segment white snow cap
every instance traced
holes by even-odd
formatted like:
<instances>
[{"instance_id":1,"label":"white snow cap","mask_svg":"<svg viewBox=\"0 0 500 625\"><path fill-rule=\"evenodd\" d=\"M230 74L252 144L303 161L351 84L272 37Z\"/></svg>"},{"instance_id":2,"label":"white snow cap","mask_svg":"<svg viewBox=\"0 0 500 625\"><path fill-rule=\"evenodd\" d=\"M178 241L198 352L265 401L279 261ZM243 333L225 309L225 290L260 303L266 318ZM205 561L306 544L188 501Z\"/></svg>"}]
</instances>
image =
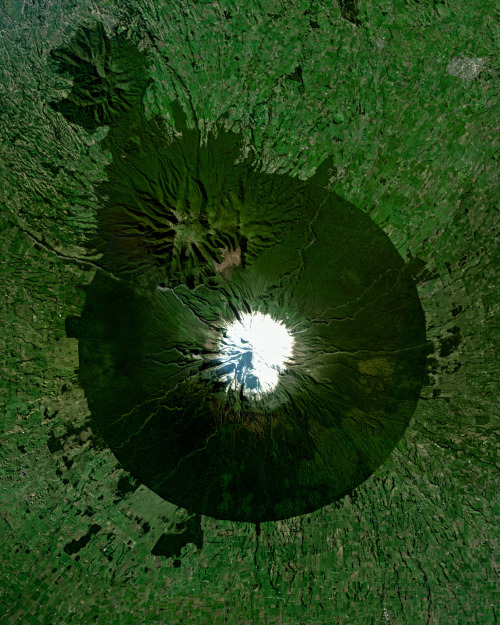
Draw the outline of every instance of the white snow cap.
<instances>
[{"instance_id":1,"label":"white snow cap","mask_svg":"<svg viewBox=\"0 0 500 625\"><path fill-rule=\"evenodd\" d=\"M275 320L270 315L257 312L239 314L239 318L228 324L227 328L219 342L218 373L229 389L239 392L243 389L243 395L248 398L259 399L264 395L274 390L278 383L280 373L285 370L287 361L291 360L294 340L291 334L283 323Z\"/></svg>"}]
</instances>

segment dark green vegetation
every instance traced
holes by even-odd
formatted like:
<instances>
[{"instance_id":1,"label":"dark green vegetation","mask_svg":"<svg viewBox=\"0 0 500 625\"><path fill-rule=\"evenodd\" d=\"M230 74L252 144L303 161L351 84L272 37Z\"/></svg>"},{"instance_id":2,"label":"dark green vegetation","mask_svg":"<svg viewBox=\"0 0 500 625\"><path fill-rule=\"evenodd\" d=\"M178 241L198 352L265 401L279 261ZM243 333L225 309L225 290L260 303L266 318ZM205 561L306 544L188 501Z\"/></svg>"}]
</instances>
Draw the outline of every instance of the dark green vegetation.
<instances>
[{"instance_id":1,"label":"dark green vegetation","mask_svg":"<svg viewBox=\"0 0 500 625\"><path fill-rule=\"evenodd\" d=\"M494 553L498 524L497 490L499 294L498 187L498 14L486 0L358 2L359 26L347 20L333 1L172 2L55 0L51 2L5 1L0 8L0 226L2 305L0 400L3 419L0 456L0 621L8 623L93 624L258 624L482 625L496 622ZM219 124L243 138L243 155L253 156L255 170L308 181L328 156L334 162L328 173L332 190L363 211L389 238L416 277L432 351L427 360L429 377L408 428L387 460L351 494L315 512L284 521L255 524L199 517L203 539L198 535L197 517L160 498L125 471L94 428L79 380L78 340L66 337L65 318L80 318L101 255L89 252L102 202L95 192L108 176L112 147L103 143L110 131L107 126L87 131L52 108L68 99L75 85L70 75L56 73L51 55L99 20L111 42L121 35L146 57L150 83L142 100L148 121L158 114L174 139L173 102L179 102L190 129L197 128L205 139ZM89 542L70 555L67 548L86 537Z\"/></svg>"},{"instance_id":2,"label":"dark green vegetation","mask_svg":"<svg viewBox=\"0 0 500 625\"><path fill-rule=\"evenodd\" d=\"M146 121L136 84L148 85L135 74L145 70L133 47L120 37L118 44L109 41L100 24L80 31L68 48L54 52L61 71L71 70L73 90L56 108L71 120L89 128L90 120L111 125L106 140L113 158L99 194L104 207L99 211L96 244L102 252L101 267L90 287L78 331L80 346L80 378L97 428L125 468L162 497L192 511L223 519L259 522L287 518L314 511L353 490L385 460L403 434L419 398L425 362L425 336L423 315L411 273L386 235L366 215L325 187L324 164L310 181L256 171L248 160L238 163L238 136L230 132L210 133L203 146L199 131L189 129L177 106L175 121L183 136L169 141L158 117ZM228 393L215 374L216 344L225 324L241 311L269 312L296 331L295 362L274 394L257 404ZM230 267L223 264L231 255L237 260Z\"/></svg>"},{"instance_id":3,"label":"dark green vegetation","mask_svg":"<svg viewBox=\"0 0 500 625\"><path fill-rule=\"evenodd\" d=\"M370 475L389 454L407 426L421 389L425 342L422 313L412 282L388 239L370 223L369 218L338 199L321 210L311 225L306 219L282 243L263 253L248 268L235 267L230 281L222 279L219 285L150 290L134 288L98 272L89 290L80 325L80 378L96 425L125 468L160 495L191 510L221 518L252 521L271 520L309 512L344 495ZM234 318L236 309L278 313L299 330L296 362L272 398L255 405L228 396L213 372L214 343L224 319Z\"/></svg>"},{"instance_id":4,"label":"dark green vegetation","mask_svg":"<svg viewBox=\"0 0 500 625\"><path fill-rule=\"evenodd\" d=\"M51 104L54 109L64 115L70 122L75 123L90 131L95 131L98 127L115 122L119 118L128 119L128 115L142 107L142 99L149 82L146 63L144 55L123 36L108 38L101 23L97 22L90 27L85 27L76 32L70 47L52 50L51 58L55 63L57 71L70 75L74 82L68 97ZM129 138L132 144L134 139L133 134Z\"/></svg>"}]
</instances>

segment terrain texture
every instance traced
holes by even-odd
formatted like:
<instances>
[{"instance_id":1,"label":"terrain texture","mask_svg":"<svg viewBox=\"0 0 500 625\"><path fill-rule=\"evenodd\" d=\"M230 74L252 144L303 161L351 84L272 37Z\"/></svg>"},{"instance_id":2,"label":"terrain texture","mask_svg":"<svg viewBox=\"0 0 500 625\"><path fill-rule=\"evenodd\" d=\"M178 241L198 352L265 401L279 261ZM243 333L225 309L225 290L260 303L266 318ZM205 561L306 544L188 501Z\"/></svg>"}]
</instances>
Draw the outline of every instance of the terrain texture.
<instances>
[{"instance_id":1,"label":"terrain texture","mask_svg":"<svg viewBox=\"0 0 500 625\"><path fill-rule=\"evenodd\" d=\"M85 1L24 2L0 1L0 182L1 308L0 619L7 624L286 624L487 624L497 622L495 554L498 532L498 429L500 301L498 175L499 15L489 2L406 0L354 2L266 1L233 2ZM364 292L363 279L380 286L382 310L394 319L395 347L421 344L421 330L406 335L400 315L411 309L425 321L425 375L410 387L419 393L385 454L371 448L374 459L355 489L310 512L232 518L197 503L184 491L169 499L112 451L114 442L96 420L100 400L110 401L105 378L91 369L98 357L108 368L118 349L104 345L94 323L103 312L100 288L109 295L125 280L137 293L156 288L150 321L139 304L141 323L158 323L155 306L176 308L172 290L188 299L214 285L230 285L231 297L258 300L269 287L291 315L295 300L324 311L326 302L312 299L301 281L284 285L272 274L251 294L243 272L261 262L270 271L279 262L300 268L324 265L301 238L304 231L331 246L332 215L341 208L387 247L387 263L401 278L392 282L404 295L390 299L390 285L368 276L388 276L371 261L371 248L339 240L332 258L350 256L344 280ZM203 190L217 190L217 179L233 189L242 176L249 185L246 198L259 197L255 211L277 192L290 209L270 222L248 219L235 193L212 205ZM175 198L158 195L173 185L164 178L162 163L142 159L151 146L171 163L183 163ZM398 364L345 356L343 367L370 380ZM346 353L353 353L353 336L381 337L369 315L343 339ZM117 336L137 327L134 309L110 328ZM279 255L296 236L296 248L312 258ZM211 158L228 166L215 181L204 182L213 170ZM99 398L87 389L91 380L105 389ZM191 351L197 332L181 338ZM178 219L184 205L199 216L195 224L189 211ZM285 247L273 246L279 228ZM190 312L209 314L190 301ZM318 199L321 210L306 214Z\"/></svg>"}]
</instances>

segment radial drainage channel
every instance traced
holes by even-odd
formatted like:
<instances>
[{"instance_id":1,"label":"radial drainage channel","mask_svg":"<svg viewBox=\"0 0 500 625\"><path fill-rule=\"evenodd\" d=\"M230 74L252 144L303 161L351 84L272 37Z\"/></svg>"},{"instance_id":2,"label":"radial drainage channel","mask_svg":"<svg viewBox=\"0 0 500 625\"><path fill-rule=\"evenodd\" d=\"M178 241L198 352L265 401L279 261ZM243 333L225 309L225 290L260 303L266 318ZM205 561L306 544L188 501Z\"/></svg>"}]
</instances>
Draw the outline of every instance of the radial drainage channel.
<instances>
[{"instance_id":1,"label":"radial drainage channel","mask_svg":"<svg viewBox=\"0 0 500 625\"><path fill-rule=\"evenodd\" d=\"M292 335L283 323L274 319L270 315L257 312L239 314L239 318L229 323L219 343L219 351L217 371L220 378L227 386L227 391L232 390L243 394L245 398L257 400L274 390L278 384L280 374L284 372L287 364L292 357L294 340Z\"/></svg>"}]
</instances>

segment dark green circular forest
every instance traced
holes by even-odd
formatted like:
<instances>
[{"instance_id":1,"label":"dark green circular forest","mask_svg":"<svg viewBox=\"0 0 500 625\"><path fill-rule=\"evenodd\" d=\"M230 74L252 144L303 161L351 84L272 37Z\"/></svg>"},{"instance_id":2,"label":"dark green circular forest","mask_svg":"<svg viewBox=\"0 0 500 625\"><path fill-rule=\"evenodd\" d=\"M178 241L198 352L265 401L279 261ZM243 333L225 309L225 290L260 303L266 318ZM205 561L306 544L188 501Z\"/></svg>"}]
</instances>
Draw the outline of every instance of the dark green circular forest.
<instances>
[{"instance_id":1,"label":"dark green circular forest","mask_svg":"<svg viewBox=\"0 0 500 625\"><path fill-rule=\"evenodd\" d=\"M203 141L198 130L189 129L180 106L173 104L178 136L169 137L157 118L146 119L141 106L141 90L147 86L147 73L132 45L121 39L109 40L97 26L80 32L72 49L53 54L61 70L74 72L72 95L54 106L72 121L90 128L107 123L110 127L105 143L113 157L99 191L102 202L92 246L102 253L100 269L89 287L79 326L80 382L84 389L96 428L124 467L162 497L192 511L223 519L258 522L282 519L311 512L344 496L368 478L389 455L409 423L423 384L426 349L424 317L411 273L387 236L366 214L328 189L327 162L308 180L256 171L250 158L242 157L239 135L219 128ZM262 312L286 323L295 338L294 356L275 390L257 401L227 390L217 374L217 346L227 324L245 312Z\"/></svg>"}]
</instances>

